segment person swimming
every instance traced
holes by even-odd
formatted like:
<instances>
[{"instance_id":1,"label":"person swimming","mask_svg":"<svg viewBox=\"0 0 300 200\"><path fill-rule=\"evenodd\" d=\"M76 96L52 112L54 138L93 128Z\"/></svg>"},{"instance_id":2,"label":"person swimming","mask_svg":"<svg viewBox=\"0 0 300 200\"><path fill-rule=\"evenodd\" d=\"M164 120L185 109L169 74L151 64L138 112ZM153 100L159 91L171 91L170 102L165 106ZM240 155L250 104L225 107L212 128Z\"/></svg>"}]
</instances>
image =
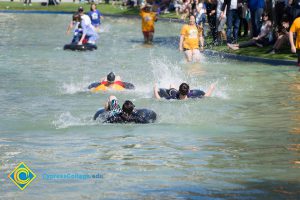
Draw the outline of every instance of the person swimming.
<instances>
[{"instance_id":1,"label":"person swimming","mask_svg":"<svg viewBox=\"0 0 300 200\"><path fill-rule=\"evenodd\" d=\"M127 82L124 82L122 81L120 76L116 76L113 72L110 72L107 76L102 78L100 82L96 82L89 85L88 88L89 89L94 89L95 91L102 90L104 91L108 89L109 88L117 90L129 89L133 89L136 87L132 84Z\"/></svg>"},{"instance_id":2,"label":"person swimming","mask_svg":"<svg viewBox=\"0 0 300 200\"><path fill-rule=\"evenodd\" d=\"M212 84L209 89L206 93L204 91L200 90L190 90L190 88L188 84L187 83L183 83L179 86L179 90L175 89L174 86L171 85L169 89L162 89L164 88L159 89L157 85L155 85L154 90L154 95L156 99L159 99L164 98L168 100L173 99L182 100L192 98L201 98L211 96L211 95L215 88L215 84Z\"/></svg>"},{"instance_id":3,"label":"person swimming","mask_svg":"<svg viewBox=\"0 0 300 200\"><path fill-rule=\"evenodd\" d=\"M105 109L101 109L97 111L93 118L95 120L99 118L105 121L102 122L105 123L143 123L143 124L147 123L151 123L155 121L156 119L156 114L154 111L146 109L135 109L135 105L130 101L126 100L122 106L121 110L117 99L115 96L110 96L107 103L105 105Z\"/></svg>"}]
</instances>

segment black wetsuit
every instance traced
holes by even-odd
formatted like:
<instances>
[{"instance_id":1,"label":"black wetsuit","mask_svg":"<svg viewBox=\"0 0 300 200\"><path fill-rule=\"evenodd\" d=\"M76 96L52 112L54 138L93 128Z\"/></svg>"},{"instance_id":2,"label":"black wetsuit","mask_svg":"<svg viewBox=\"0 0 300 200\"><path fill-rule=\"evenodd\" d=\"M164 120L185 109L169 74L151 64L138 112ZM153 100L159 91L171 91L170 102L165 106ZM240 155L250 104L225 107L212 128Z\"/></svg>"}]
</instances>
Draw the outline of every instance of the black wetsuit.
<instances>
[{"instance_id":1,"label":"black wetsuit","mask_svg":"<svg viewBox=\"0 0 300 200\"><path fill-rule=\"evenodd\" d=\"M205 96L205 92L200 90L190 90L190 91L187 95L188 98L201 98ZM179 100L180 98L180 94L176 89L172 88L170 89L168 89L167 92L169 95L169 97L164 97L168 100L175 99Z\"/></svg>"},{"instance_id":2,"label":"black wetsuit","mask_svg":"<svg viewBox=\"0 0 300 200\"><path fill-rule=\"evenodd\" d=\"M133 112L133 113L129 115L123 112L120 113L110 117L105 120L105 123L148 123L150 122L143 117L138 114L139 113Z\"/></svg>"}]
</instances>

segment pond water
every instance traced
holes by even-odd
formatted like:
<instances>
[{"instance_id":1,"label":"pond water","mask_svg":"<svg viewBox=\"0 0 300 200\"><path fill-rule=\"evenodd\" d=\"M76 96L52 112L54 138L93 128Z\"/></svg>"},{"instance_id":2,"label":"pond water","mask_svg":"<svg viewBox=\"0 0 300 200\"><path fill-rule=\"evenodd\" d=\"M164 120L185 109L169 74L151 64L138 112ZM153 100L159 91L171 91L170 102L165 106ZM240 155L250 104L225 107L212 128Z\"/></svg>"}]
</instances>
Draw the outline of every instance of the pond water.
<instances>
[{"instance_id":1,"label":"pond water","mask_svg":"<svg viewBox=\"0 0 300 200\"><path fill-rule=\"evenodd\" d=\"M153 48L143 45L139 19L113 18L107 17L103 22L97 50L92 52L75 52L63 50L63 45L71 41L71 35L66 35L65 30L72 16L66 15L0 14L0 165L0 199L132 199L299 199L300 192L300 74L295 66L275 66L233 61L212 57L203 56L200 64L186 64L182 53L178 51L178 41L181 24L157 21ZM154 124L140 125L133 124L119 125L102 124L92 120L92 116L104 103L110 94L116 95L122 102L127 99L133 100L137 108L148 108L157 112L158 118ZM210 84L216 82L216 90L211 97L199 100L177 101L153 100L153 86L156 82L162 87L166 87L171 83L177 85L184 81L188 82L192 88L198 88L206 91ZM99 93L90 93L87 89L88 85L106 75L112 70L126 81L135 83L136 91ZM25 190L21 191L6 176L22 161L38 176ZM50 180L44 177L50 174L101 174L101 179L60 179Z\"/></svg>"}]
</instances>

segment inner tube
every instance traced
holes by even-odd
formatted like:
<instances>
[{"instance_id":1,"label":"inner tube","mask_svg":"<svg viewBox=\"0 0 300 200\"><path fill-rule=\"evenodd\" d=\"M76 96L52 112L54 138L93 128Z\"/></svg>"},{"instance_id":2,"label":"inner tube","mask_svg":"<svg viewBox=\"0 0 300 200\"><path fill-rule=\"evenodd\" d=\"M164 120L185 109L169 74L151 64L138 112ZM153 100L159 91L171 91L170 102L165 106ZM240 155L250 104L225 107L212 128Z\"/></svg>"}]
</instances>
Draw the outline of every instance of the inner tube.
<instances>
[{"instance_id":1,"label":"inner tube","mask_svg":"<svg viewBox=\"0 0 300 200\"><path fill-rule=\"evenodd\" d=\"M75 51L75 50L79 51L83 51L90 50L88 51L96 50L97 48L97 46L93 44L92 44L87 43L82 45L74 44L67 44L64 46L64 50L70 50Z\"/></svg>"},{"instance_id":2,"label":"inner tube","mask_svg":"<svg viewBox=\"0 0 300 200\"><path fill-rule=\"evenodd\" d=\"M155 112L151 110L147 109L136 109L136 114L143 119L143 123L152 123L156 120L157 116ZM103 122L109 117L109 112L102 108L101 108L94 114L93 119L94 120L99 120Z\"/></svg>"},{"instance_id":3,"label":"inner tube","mask_svg":"<svg viewBox=\"0 0 300 200\"><path fill-rule=\"evenodd\" d=\"M105 85L98 82L94 83L93 83L88 86L89 90L90 88L92 92L103 91L105 91L109 89L120 91L124 90L125 89L131 90L136 88L135 87L132 83L126 82L121 82L121 84L112 84L108 86Z\"/></svg>"},{"instance_id":4,"label":"inner tube","mask_svg":"<svg viewBox=\"0 0 300 200\"><path fill-rule=\"evenodd\" d=\"M169 99L175 96L175 92L177 92L177 90L172 88L173 89L160 88L159 89L158 93L161 98L165 98ZM195 90L190 90L188 94L188 98L200 98L204 97L205 93L204 91L197 89L193 89Z\"/></svg>"}]
</instances>

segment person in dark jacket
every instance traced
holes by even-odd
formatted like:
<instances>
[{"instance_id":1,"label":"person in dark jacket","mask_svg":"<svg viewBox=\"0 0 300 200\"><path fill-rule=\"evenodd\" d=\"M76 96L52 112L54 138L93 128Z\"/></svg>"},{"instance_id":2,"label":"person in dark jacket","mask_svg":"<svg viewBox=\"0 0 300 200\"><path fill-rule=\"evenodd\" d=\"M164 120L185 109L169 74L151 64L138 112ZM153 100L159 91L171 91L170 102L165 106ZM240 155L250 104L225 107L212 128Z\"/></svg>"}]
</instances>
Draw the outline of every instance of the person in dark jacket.
<instances>
[{"instance_id":1,"label":"person in dark jacket","mask_svg":"<svg viewBox=\"0 0 300 200\"><path fill-rule=\"evenodd\" d=\"M251 15L251 19L252 31L253 37L257 37L259 35L260 31L260 20L265 7L265 1L263 0L248 0L248 6L250 10Z\"/></svg>"},{"instance_id":2,"label":"person in dark jacket","mask_svg":"<svg viewBox=\"0 0 300 200\"><path fill-rule=\"evenodd\" d=\"M211 32L213 39L213 44L216 44L217 42L217 30L216 23L217 21L216 17L217 1L215 0L208 0L206 6L208 22L210 27Z\"/></svg>"},{"instance_id":3,"label":"person in dark jacket","mask_svg":"<svg viewBox=\"0 0 300 200\"><path fill-rule=\"evenodd\" d=\"M227 29L226 33L227 37L227 44L237 43L238 39L238 33L240 21L239 13L238 12L238 8L241 7L242 3L242 0L224 0L224 2L221 8L221 18L225 18L224 13L225 8L227 9L226 11L227 23L226 21ZM233 37L231 36L232 28L233 26Z\"/></svg>"}]
</instances>

